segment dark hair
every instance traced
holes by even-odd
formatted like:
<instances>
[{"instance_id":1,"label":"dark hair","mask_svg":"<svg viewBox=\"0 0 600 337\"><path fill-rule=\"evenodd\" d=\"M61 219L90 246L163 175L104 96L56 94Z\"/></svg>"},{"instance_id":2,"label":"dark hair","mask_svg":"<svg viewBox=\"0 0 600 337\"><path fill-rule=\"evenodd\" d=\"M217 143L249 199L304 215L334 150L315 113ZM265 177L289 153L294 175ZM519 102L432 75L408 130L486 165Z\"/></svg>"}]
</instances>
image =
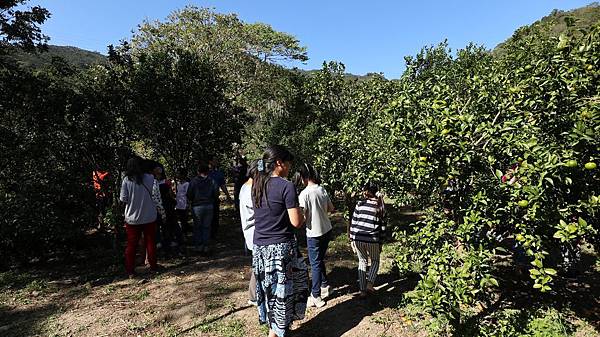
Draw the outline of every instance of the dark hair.
<instances>
[{"instance_id":1,"label":"dark hair","mask_svg":"<svg viewBox=\"0 0 600 337\"><path fill-rule=\"evenodd\" d=\"M270 145L265 151L261 159L262 161L262 166L263 170L258 172L254 180L255 180L252 187L252 198L256 207L261 207L263 196L267 202L267 206L269 203L267 192L267 187L277 163L275 162L280 161L284 162L289 161L293 161L294 157L286 147L279 145ZM259 163L259 170L261 165Z\"/></svg>"},{"instance_id":2,"label":"dark hair","mask_svg":"<svg viewBox=\"0 0 600 337\"><path fill-rule=\"evenodd\" d=\"M317 184L321 183L320 175L314 167L310 164L304 163L301 167L299 172L302 179L306 179L311 181Z\"/></svg>"},{"instance_id":3,"label":"dark hair","mask_svg":"<svg viewBox=\"0 0 600 337\"><path fill-rule=\"evenodd\" d=\"M144 160L143 161L143 169L145 173L148 173L153 174L153 170L157 167L161 167L160 163L156 161L148 159Z\"/></svg>"},{"instance_id":4,"label":"dark hair","mask_svg":"<svg viewBox=\"0 0 600 337\"><path fill-rule=\"evenodd\" d=\"M141 184L143 181L143 176L144 172L143 168L143 159L139 157L131 157L127 162L126 167L126 171L125 175L130 181L134 181L137 184Z\"/></svg>"},{"instance_id":5,"label":"dark hair","mask_svg":"<svg viewBox=\"0 0 600 337\"><path fill-rule=\"evenodd\" d=\"M177 178L183 180L188 180L188 172L187 168L181 167L180 169L179 167L177 174Z\"/></svg>"},{"instance_id":6,"label":"dark hair","mask_svg":"<svg viewBox=\"0 0 600 337\"><path fill-rule=\"evenodd\" d=\"M297 190L300 190L304 188L301 174L299 173L301 172L295 172L291 180L294 185L295 185Z\"/></svg>"},{"instance_id":7,"label":"dark hair","mask_svg":"<svg viewBox=\"0 0 600 337\"><path fill-rule=\"evenodd\" d=\"M382 216L383 218L384 210L384 204L383 197L381 196L376 196L379 191L379 187L376 183L372 182L367 182L363 187L363 192L367 192L368 195L373 198L377 198L377 216L381 218Z\"/></svg>"},{"instance_id":8,"label":"dark hair","mask_svg":"<svg viewBox=\"0 0 600 337\"><path fill-rule=\"evenodd\" d=\"M246 176L250 178L255 179L258 173L258 166L257 164L258 160L253 160L249 165L246 174Z\"/></svg>"},{"instance_id":9,"label":"dark hair","mask_svg":"<svg viewBox=\"0 0 600 337\"><path fill-rule=\"evenodd\" d=\"M236 164L239 165L246 166L248 165L248 161L247 160L244 156L238 154L236 157Z\"/></svg>"},{"instance_id":10,"label":"dark hair","mask_svg":"<svg viewBox=\"0 0 600 337\"><path fill-rule=\"evenodd\" d=\"M370 182L369 182L364 185L362 190L365 192L367 192L373 196L374 198L376 195L379 191L379 187L376 183Z\"/></svg>"},{"instance_id":11,"label":"dark hair","mask_svg":"<svg viewBox=\"0 0 600 337\"><path fill-rule=\"evenodd\" d=\"M198 164L198 173L201 174L208 174L209 172L209 166L207 162L203 160L200 160Z\"/></svg>"},{"instance_id":12,"label":"dark hair","mask_svg":"<svg viewBox=\"0 0 600 337\"><path fill-rule=\"evenodd\" d=\"M167 178L166 171L164 167L165 166L160 163L158 163L158 167L162 168L161 169L160 179L158 180L166 180Z\"/></svg>"}]
</instances>

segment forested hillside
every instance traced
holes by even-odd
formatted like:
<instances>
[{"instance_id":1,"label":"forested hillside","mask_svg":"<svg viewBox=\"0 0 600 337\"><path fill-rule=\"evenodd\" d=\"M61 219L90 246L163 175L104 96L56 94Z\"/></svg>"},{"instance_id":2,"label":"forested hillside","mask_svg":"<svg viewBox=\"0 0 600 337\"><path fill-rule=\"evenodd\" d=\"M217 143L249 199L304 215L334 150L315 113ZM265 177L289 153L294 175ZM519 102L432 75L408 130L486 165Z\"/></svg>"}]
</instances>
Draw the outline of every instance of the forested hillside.
<instances>
[{"instance_id":1,"label":"forested hillside","mask_svg":"<svg viewBox=\"0 0 600 337\"><path fill-rule=\"evenodd\" d=\"M586 29L596 24L600 21L600 5L597 1L587 6L569 11L554 10L547 16L529 25L521 27L515 31L512 37L501 43L494 49L494 53L504 53L506 45L514 42L527 36L532 35L548 37L557 37L566 32L574 32L580 29Z\"/></svg>"},{"instance_id":2,"label":"forested hillside","mask_svg":"<svg viewBox=\"0 0 600 337\"><path fill-rule=\"evenodd\" d=\"M62 59L75 68L85 68L94 65L107 63L107 57L97 52L89 51L75 47L69 46L61 46L49 45L47 50L41 50L35 53L29 53L16 49L11 50L10 55L4 56L25 67L30 67L37 68L49 65L52 61L52 59L57 57Z\"/></svg>"}]
</instances>

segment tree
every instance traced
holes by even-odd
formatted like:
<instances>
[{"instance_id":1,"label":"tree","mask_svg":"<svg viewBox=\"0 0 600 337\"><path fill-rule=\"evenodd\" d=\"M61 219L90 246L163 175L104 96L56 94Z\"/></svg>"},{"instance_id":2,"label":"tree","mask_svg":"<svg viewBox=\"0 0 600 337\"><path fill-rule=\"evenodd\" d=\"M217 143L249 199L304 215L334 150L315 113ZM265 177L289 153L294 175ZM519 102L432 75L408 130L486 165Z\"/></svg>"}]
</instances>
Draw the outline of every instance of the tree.
<instances>
[{"instance_id":1,"label":"tree","mask_svg":"<svg viewBox=\"0 0 600 337\"><path fill-rule=\"evenodd\" d=\"M186 167L193 171L198 160L210 153L219 153L231 150L232 143L239 142L242 131L243 109L234 106L225 95L226 84L212 65L200 56L184 49L160 50L149 49L137 52L137 62L133 63L126 74L127 78L127 96L131 104L131 109L128 113L128 120L138 138L154 149L159 157L164 158L171 168Z\"/></svg>"},{"instance_id":2,"label":"tree","mask_svg":"<svg viewBox=\"0 0 600 337\"><path fill-rule=\"evenodd\" d=\"M581 241L598 242L600 178L596 163L600 159L598 100L598 28L589 31L563 35L558 38L533 35L506 46L505 54L494 56L481 47L470 46L452 55L445 44L426 48L414 58L407 58L407 69L400 80L394 83L372 81L354 94L352 110L339 122L339 132L322 138L322 152L317 159L323 166L338 172L329 178L349 192L354 191L367 180L379 181L389 197L401 205L409 203L425 209L425 218L397 229L396 236L399 242L396 260L402 271L416 271L422 277L416 288L406 296L429 315L448 320L455 330L459 330L470 316L469 309L477 303L490 301L494 288L503 287L504 275L498 274L495 255L499 249L509 250L515 258L514 268L529 268L532 288L545 292L551 290L553 277L561 270L567 269ZM509 242L516 242L519 248L515 250Z\"/></svg>"},{"instance_id":3,"label":"tree","mask_svg":"<svg viewBox=\"0 0 600 337\"><path fill-rule=\"evenodd\" d=\"M265 144L266 138L262 135L268 135L271 131L262 127L270 124L272 120L285 116L289 117L296 108L297 94L301 87L296 86L298 78L289 69L283 68L282 63L307 60L306 48L300 45L296 38L288 34L276 31L268 25L261 23L250 24L242 21L234 14L219 14L209 9L189 6L181 10L173 12L165 21L144 22L133 36L131 42L133 57L145 50L185 50L201 57L218 70L219 74L226 80L226 96L248 112L249 119L243 121L252 131L246 134L244 147L251 152L255 152Z\"/></svg>"},{"instance_id":4,"label":"tree","mask_svg":"<svg viewBox=\"0 0 600 337\"><path fill-rule=\"evenodd\" d=\"M37 5L26 10L15 9L15 7L21 6L27 2L27 0L7 0L0 3L0 50L6 49L10 44L29 51L33 51L37 48L44 48L49 38L41 32L39 25L43 24L50 16L49 10Z\"/></svg>"}]
</instances>

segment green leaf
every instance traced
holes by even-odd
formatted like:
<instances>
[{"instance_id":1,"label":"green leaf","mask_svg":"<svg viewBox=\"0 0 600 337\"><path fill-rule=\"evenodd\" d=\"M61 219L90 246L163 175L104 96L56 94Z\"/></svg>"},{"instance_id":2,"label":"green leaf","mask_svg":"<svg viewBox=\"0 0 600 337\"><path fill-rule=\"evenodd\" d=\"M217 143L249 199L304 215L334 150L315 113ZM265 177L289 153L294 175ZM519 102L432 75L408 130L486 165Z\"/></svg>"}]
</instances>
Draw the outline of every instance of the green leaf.
<instances>
[{"instance_id":1,"label":"green leaf","mask_svg":"<svg viewBox=\"0 0 600 337\"><path fill-rule=\"evenodd\" d=\"M496 177L500 180L503 175L502 171L501 171L498 169L496 169L495 172Z\"/></svg>"},{"instance_id":2,"label":"green leaf","mask_svg":"<svg viewBox=\"0 0 600 337\"><path fill-rule=\"evenodd\" d=\"M542 268L543 266L542 262L538 259L536 259L530 263L538 268Z\"/></svg>"},{"instance_id":3,"label":"green leaf","mask_svg":"<svg viewBox=\"0 0 600 337\"><path fill-rule=\"evenodd\" d=\"M551 275L553 276L557 274L557 271L554 269L549 268L545 268L544 271L546 274Z\"/></svg>"}]
</instances>

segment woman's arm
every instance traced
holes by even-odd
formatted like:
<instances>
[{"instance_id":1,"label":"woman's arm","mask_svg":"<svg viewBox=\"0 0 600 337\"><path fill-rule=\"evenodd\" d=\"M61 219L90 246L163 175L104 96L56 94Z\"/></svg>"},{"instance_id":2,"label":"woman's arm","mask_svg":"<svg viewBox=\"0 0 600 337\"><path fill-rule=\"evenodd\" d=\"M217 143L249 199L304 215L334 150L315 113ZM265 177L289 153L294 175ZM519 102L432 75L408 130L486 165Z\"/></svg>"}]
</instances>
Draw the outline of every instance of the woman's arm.
<instances>
[{"instance_id":1,"label":"woman's arm","mask_svg":"<svg viewBox=\"0 0 600 337\"><path fill-rule=\"evenodd\" d=\"M300 228L304 222L305 220L302 208L296 207L297 208L293 208L287 209L287 210L292 226L296 228Z\"/></svg>"}]
</instances>

